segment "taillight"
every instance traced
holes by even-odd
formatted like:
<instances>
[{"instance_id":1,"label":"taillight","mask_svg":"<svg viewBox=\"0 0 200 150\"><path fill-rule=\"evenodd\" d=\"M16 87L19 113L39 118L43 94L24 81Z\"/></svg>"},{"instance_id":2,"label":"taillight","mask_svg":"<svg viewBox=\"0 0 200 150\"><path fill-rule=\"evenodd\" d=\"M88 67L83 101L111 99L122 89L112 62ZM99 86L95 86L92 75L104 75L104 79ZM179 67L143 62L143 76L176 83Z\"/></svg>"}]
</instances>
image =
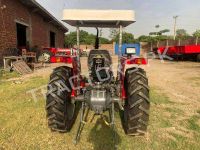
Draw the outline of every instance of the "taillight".
<instances>
[{"instance_id":1,"label":"taillight","mask_svg":"<svg viewBox=\"0 0 200 150\"><path fill-rule=\"evenodd\" d=\"M133 64L144 65L148 64L148 60L144 58L135 58L133 59L128 59L126 62L126 64Z\"/></svg>"},{"instance_id":2,"label":"taillight","mask_svg":"<svg viewBox=\"0 0 200 150\"><path fill-rule=\"evenodd\" d=\"M57 57L56 60L56 62L61 62L61 58L59 57Z\"/></svg>"},{"instance_id":3,"label":"taillight","mask_svg":"<svg viewBox=\"0 0 200 150\"><path fill-rule=\"evenodd\" d=\"M147 64L147 59L143 58L136 58L135 63L136 61L136 64L142 65L143 63L144 65Z\"/></svg>"}]
</instances>

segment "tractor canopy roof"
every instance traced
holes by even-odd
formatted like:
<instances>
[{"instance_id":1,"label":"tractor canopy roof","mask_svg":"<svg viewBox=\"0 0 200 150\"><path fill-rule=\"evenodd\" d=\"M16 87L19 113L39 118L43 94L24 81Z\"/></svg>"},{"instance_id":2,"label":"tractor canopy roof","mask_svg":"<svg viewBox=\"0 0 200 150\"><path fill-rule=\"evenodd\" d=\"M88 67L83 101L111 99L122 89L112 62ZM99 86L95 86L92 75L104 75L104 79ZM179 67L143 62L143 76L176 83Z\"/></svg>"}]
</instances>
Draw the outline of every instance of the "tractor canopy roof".
<instances>
[{"instance_id":1,"label":"tractor canopy roof","mask_svg":"<svg viewBox=\"0 0 200 150\"><path fill-rule=\"evenodd\" d=\"M130 10L97 10L79 9L65 9L63 12L63 18L62 20L72 26L87 27L91 27L110 28L116 28L120 26L118 25L122 25L124 27L125 27L135 22L135 15L134 11Z\"/></svg>"}]
</instances>

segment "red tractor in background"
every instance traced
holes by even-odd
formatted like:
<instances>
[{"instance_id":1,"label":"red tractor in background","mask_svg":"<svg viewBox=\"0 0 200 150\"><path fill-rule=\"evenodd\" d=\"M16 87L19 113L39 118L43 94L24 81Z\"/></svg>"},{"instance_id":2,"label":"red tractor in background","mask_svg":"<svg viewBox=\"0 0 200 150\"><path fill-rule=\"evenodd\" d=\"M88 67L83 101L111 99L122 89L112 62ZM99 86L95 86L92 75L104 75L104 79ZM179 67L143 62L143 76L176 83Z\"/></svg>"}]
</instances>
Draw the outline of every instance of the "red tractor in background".
<instances>
[{"instance_id":1,"label":"red tractor in background","mask_svg":"<svg viewBox=\"0 0 200 150\"><path fill-rule=\"evenodd\" d=\"M75 121L80 108L81 110L79 127L74 142L76 143L79 141L81 132L87 120L88 113L91 109L95 116L100 116L105 119L104 113L108 112L109 116L107 122L113 129L113 138L115 138L115 111L120 112L121 120L124 130L127 135L144 135L147 129L149 118L149 113L150 105L148 79L145 71L138 66L147 64L147 60L144 58L135 57L136 50L132 48L126 49L126 55L122 55L122 29L127 26L135 22L134 12L127 10L64 10L64 17L63 21L72 26L76 26L77 30L77 42L78 48L75 55L71 57L72 61L72 67L62 66L55 69L51 75L46 99L46 107L48 123L49 128L53 131L64 132L69 132ZM79 27L91 27L100 28L119 28L119 51L117 76L115 78L114 75L112 65L112 58L108 50L99 50L99 39L97 34L95 49L90 51L88 58L88 62L89 76L87 77L81 74L80 51L79 47L80 43L79 34ZM134 65L125 71L125 64Z\"/></svg>"},{"instance_id":2,"label":"red tractor in background","mask_svg":"<svg viewBox=\"0 0 200 150\"><path fill-rule=\"evenodd\" d=\"M40 56L43 57L45 62L48 63L61 63L59 62L68 63L72 63L72 56L76 56L77 49L73 48L43 48L43 50L41 52Z\"/></svg>"}]
</instances>

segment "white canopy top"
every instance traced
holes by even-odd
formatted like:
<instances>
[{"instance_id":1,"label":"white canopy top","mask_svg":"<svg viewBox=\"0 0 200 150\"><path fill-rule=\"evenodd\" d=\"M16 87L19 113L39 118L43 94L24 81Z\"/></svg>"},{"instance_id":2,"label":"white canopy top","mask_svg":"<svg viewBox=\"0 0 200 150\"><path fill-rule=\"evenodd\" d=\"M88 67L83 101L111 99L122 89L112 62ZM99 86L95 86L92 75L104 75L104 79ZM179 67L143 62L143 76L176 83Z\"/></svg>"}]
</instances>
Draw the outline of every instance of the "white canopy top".
<instances>
[{"instance_id":1,"label":"white canopy top","mask_svg":"<svg viewBox=\"0 0 200 150\"><path fill-rule=\"evenodd\" d=\"M105 27L110 28L115 28L120 26L118 25L123 25L121 26L125 27L135 22L135 15L134 11L130 10L93 10L75 9L65 9L63 12L63 18L62 20L72 26L87 27L101 27L101 28Z\"/></svg>"}]
</instances>

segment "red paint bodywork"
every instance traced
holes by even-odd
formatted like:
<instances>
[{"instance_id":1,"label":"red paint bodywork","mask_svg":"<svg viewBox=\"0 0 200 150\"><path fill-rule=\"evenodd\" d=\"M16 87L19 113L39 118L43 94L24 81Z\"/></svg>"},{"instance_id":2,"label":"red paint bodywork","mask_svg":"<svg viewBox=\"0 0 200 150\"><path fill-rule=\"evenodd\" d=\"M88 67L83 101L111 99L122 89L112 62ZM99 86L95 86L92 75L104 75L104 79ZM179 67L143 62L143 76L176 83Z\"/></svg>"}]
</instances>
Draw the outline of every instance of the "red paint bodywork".
<instances>
[{"instance_id":1,"label":"red paint bodywork","mask_svg":"<svg viewBox=\"0 0 200 150\"><path fill-rule=\"evenodd\" d=\"M68 64L72 63L72 57L71 56L67 57L62 57L58 56L60 57L56 56L52 56L51 59L51 63L68 63Z\"/></svg>"},{"instance_id":2,"label":"red paint bodywork","mask_svg":"<svg viewBox=\"0 0 200 150\"><path fill-rule=\"evenodd\" d=\"M76 49L72 48L73 49L65 48L43 48L43 50L47 50L51 52L52 54L52 56L50 60L51 63L72 63L72 57L75 56L76 56L77 52L76 53Z\"/></svg>"},{"instance_id":3,"label":"red paint bodywork","mask_svg":"<svg viewBox=\"0 0 200 150\"><path fill-rule=\"evenodd\" d=\"M121 96L122 100L125 100L126 98L126 92L124 83L125 79L125 75L124 73L125 69L125 65L146 65L148 64L148 60L145 58L137 58L139 57L133 58L135 57L131 58L123 57L121 60L121 65L120 76L121 92Z\"/></svg>"},{"instance_id":4,"label":"red paint bodywork","mask_svg":"<svg viewBox=\"0 0 200 150\"><path fill-rule=\"evenodd\" d=\"M144 65L148 64L148 60L144 58L136 58L132 59L127 59L126 62L127 65L135 64L140 65Z\"/></svg>"},{"instance_id":5,"label":"red paint bodywork","mask_svg":"<svg viewBox=\"0 0 200 150\"><path fill-rule=\"evenodd\" d=\"M166 53L166 55L170 56L174 55L173 56L177 55L181 55L194 54L200 54L200 45L187 45L183 46L172 46L168 47L168 49L167 51L166 49L167 47L159 47L157 51L158 53L163 54L165 51Z\"/></svg>"}]
</instances>

